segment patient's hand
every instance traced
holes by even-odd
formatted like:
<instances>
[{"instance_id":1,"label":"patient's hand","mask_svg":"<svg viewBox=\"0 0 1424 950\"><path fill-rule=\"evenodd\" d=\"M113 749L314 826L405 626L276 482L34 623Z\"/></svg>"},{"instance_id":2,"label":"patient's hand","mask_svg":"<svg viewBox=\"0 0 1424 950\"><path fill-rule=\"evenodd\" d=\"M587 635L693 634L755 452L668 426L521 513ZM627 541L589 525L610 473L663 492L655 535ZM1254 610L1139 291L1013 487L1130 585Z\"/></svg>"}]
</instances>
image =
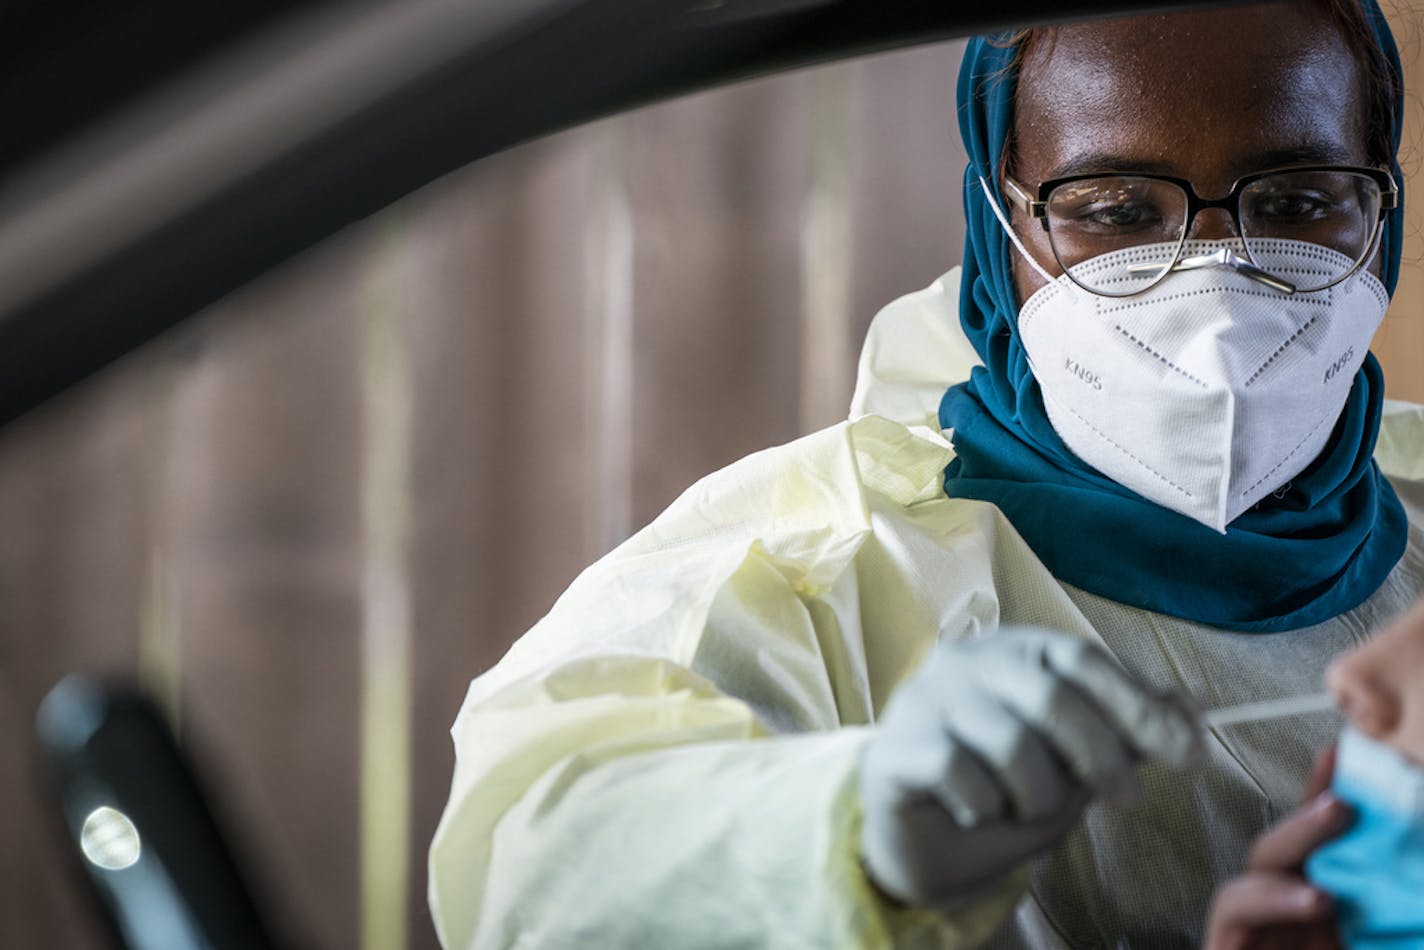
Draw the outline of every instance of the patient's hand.
<instances>
[{"instance_id":1,"label":"patient's hand","mask_svg":"<svg viewBox=\"0 0 1424 950\"><path fill-rule=\"evenodd\" d=\"M1307 855L1349 825L1349 809L1326 790L1334 768L1334 751L1332 746L1317 761L1306 786L1305 804L1259 837L1250 852L1247 871L1220 888L1214 898L1207 929L1206 948L1210 950L1318 950L1340 947L1329 896L1309 884L1302 873Z\"/></svg>"},{"instance_id":2,"label":"patient's hand","mask_svg":"<svg viewBox=\"0 0 1424 950\"><path fill-rule=\"evenodd\" d=\"M1261 836L1253 846L1246 873L1221 887L1214 898L1207 933L1208 950L1267 950L1271 948L1339 948L1329 896L1306 882L1302 869L1306 856L1349 824L1348 808L1326 791L1334 765L1333 748L1318 761L1306 788L1306 804ZM1334 661L1327 674L1327 686L1353 727L1370 738L1388 745L1415 763L1424 763L1424 605L1424 600L1364 644Z\"/></svg>"}]
</instances>

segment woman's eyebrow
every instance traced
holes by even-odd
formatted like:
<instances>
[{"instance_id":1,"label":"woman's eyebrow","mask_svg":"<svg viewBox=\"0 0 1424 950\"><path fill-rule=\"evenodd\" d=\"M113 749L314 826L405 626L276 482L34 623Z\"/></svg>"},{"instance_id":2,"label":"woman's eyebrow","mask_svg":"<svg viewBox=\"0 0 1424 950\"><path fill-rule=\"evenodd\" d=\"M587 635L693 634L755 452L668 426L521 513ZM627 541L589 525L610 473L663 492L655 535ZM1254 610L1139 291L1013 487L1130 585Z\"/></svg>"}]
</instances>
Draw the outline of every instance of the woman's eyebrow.
<instances>
[{"instance_id":1,"label":"woman's eyebrow","mask_svg":"<svg viewBox=\"0 0 1424 950\"><path fill-rule=\"evenodd\" d=\"M1350 150L1337 143L1329 142L1308 142L1288 147L1265 150L1248 155L1233 163L1232 174L1241 175L1272 168L1312 164L1328 165L1339 164L1354 164L1355 157ZM1044 179L1048 180L1095 172L1128 173L1135 172L1181 176L1181 169L1161 160L1146 160L1120 154L1103 152L1078 155L1052 170Z\"/></svg>"},{"instance_id":2,"label":"woman's eyebrow","mask_svg":"<svg viewBox=\"0 0 1424 950\"><path fill-rule=\"evenodd\" d=\"M1347 149L1337 143L1320 142L1300 145L1288 148L1268 150L1249 156L1243 163L1242 173L1271 168L1308 164L1353 164L1354 155Z\"/></svg>"},{"instance_id":3,"label":"woman's eyebrow","mask_svg":"<svg viewBox=\"0 0 1424 950\"><path fill-rule=\"evenodd\" d=\"M1166 162L1140 159L1113 153L1091 153L1077 156L1052 170L1045 180L1095 172L1143 172L1157 174L1171 174L1176 170Z\"/></svg>"}]
</instances>

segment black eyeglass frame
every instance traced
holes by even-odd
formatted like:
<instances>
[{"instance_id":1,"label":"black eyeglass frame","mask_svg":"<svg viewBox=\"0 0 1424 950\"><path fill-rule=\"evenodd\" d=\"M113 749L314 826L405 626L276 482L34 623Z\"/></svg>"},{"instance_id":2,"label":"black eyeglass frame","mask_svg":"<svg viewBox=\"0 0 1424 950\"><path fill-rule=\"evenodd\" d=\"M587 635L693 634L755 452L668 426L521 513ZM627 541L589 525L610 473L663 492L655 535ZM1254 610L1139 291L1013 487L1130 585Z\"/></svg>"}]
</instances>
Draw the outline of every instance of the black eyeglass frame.
<instances>
[{"instance_id":1,"label":"black eyeglass frame","mask_svg":"<svg viewBox=\"0 0 1424 950\"><path fill-rule=\"evenodd\" d=\"M1243 237L1240 219L1240 196L1244 189L1256 181L1278 174L1333 172L1355 173L1372 179L1380 189L1380 209L1362 254L1353 267L1330 284L1314 290L1322 290L1346 280L1362 267L1369 258L1379 238L1382 223L1387 213L1397 207L1399 192L1391 171L1373 167L1337 165L1301 165L1272 168L1239 177L1225 196L1217 199L1202 199L1190 180L1161 174L1118 170L1081 173L1048 180L1038 184L1036 196L1032 196L1024 185L1005 173L1001 175L1008 198L1020 211L1040 221L1045 232L1049 232L1048 199L1055 189L1075 182L1108 177L1138 178L1174 184L1186 194L1188 204L1184 227L1178 240L1177 257L1185 245L1196 217L1204 209L1221 208L1230 214L1236 234ZM1167 267L1152 284L1126 296L1144 292L1169 274L1174 267ZM1071 269L1059 259L1057 249L1053 248L1054 257L1072 279ZM1249 243L1245 250L1250 257Z\"/></svg>"},{"instance_id":2,"label":"black eyeglass frame","mask_svg":"<svg viewBox=\"0 0 1424 950\"><path fill-rule=\"evenodd\" d=\"M1380 168L1337 165L1308 165L1280 167L1252 173L1236 179L1227 195L1217 199L1203 199L1189 180L1161 174L1118 170L1075 174L1045 181L1038 185L1036 197L1031 197L1024 185L1005 173L1002 177L1011 201L1023 212L1041 221L1044 229L1048 230L1047 210L1049 197L1056 188L1073 182L1110 177L1127 177L1153 180L1175 184L1189 196L1185 229L1188 234L1198 212L1212 208L1228 210L1239 235L1240 231L1239 199L1244 188L1261 179L1283 173L1341 172L1359 174L1373 179L1380 188L1381 196L1380 218L1398 205L1398 190L1391 172Z\"/></svg>"}]
</instances>

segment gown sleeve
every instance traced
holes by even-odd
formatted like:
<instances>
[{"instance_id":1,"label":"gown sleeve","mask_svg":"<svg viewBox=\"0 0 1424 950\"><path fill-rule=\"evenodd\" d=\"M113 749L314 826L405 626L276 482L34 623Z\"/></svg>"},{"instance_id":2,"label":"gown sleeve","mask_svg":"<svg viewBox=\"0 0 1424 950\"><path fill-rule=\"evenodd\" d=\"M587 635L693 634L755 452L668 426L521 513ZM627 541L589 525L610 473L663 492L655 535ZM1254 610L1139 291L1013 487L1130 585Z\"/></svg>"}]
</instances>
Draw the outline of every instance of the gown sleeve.
<instances>
[{"instance_id":1,"label":"gown sleeve","mask_svg":"<svg viewBox=\"0 0 1424 950\"><path fill-rule=\"evenodd\" d=\"M752 456L694 485L654 523L584 572L543 619L491 670L473 683L452 731L457 757L451 795L430 852L430 905L445 947L972 946L991 933L1023 891L1022 874L952 915L891 905L873 889L858 863L857 763L879 708L938 636L968 636L998 621L993 579L994 512L976 503L948 504L938 486L949 451L942 441L873 415Z\"/></svg>"}]
</instances>

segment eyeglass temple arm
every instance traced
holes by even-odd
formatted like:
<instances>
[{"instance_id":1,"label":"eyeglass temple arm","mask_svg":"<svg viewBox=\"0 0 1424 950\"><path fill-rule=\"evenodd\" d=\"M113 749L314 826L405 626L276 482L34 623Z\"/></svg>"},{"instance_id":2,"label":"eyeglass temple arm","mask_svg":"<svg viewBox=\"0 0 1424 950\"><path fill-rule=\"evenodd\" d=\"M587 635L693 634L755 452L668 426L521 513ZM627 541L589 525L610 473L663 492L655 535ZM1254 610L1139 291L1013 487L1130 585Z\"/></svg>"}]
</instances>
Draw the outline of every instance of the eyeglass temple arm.
<instances>
[{"instance_id":1,"label":"eyeglass temple arm","mask_svg":"<svg viewBox=\"0 0 1424 950\"><path fill-rule=\"evenodd\" d=\"M1034 218L1046 219L1046 202L1037 201L1016 181L1007 175L1002 176L1004 186L1010 200L1020 211Z\"/></svg>"},{"instance_id":2,"label":"eyeglass temple arm","mask_svg":"<svg viewBox=\"0 0 1424 950\"><path fill-rule=\"evenodd\" d=\"M1381 188L1381 207L1382 211L1394 210L1399 205L1399 190L1392 174L1387 174L1388 188Z\"/></svg>"}]
</instances>

